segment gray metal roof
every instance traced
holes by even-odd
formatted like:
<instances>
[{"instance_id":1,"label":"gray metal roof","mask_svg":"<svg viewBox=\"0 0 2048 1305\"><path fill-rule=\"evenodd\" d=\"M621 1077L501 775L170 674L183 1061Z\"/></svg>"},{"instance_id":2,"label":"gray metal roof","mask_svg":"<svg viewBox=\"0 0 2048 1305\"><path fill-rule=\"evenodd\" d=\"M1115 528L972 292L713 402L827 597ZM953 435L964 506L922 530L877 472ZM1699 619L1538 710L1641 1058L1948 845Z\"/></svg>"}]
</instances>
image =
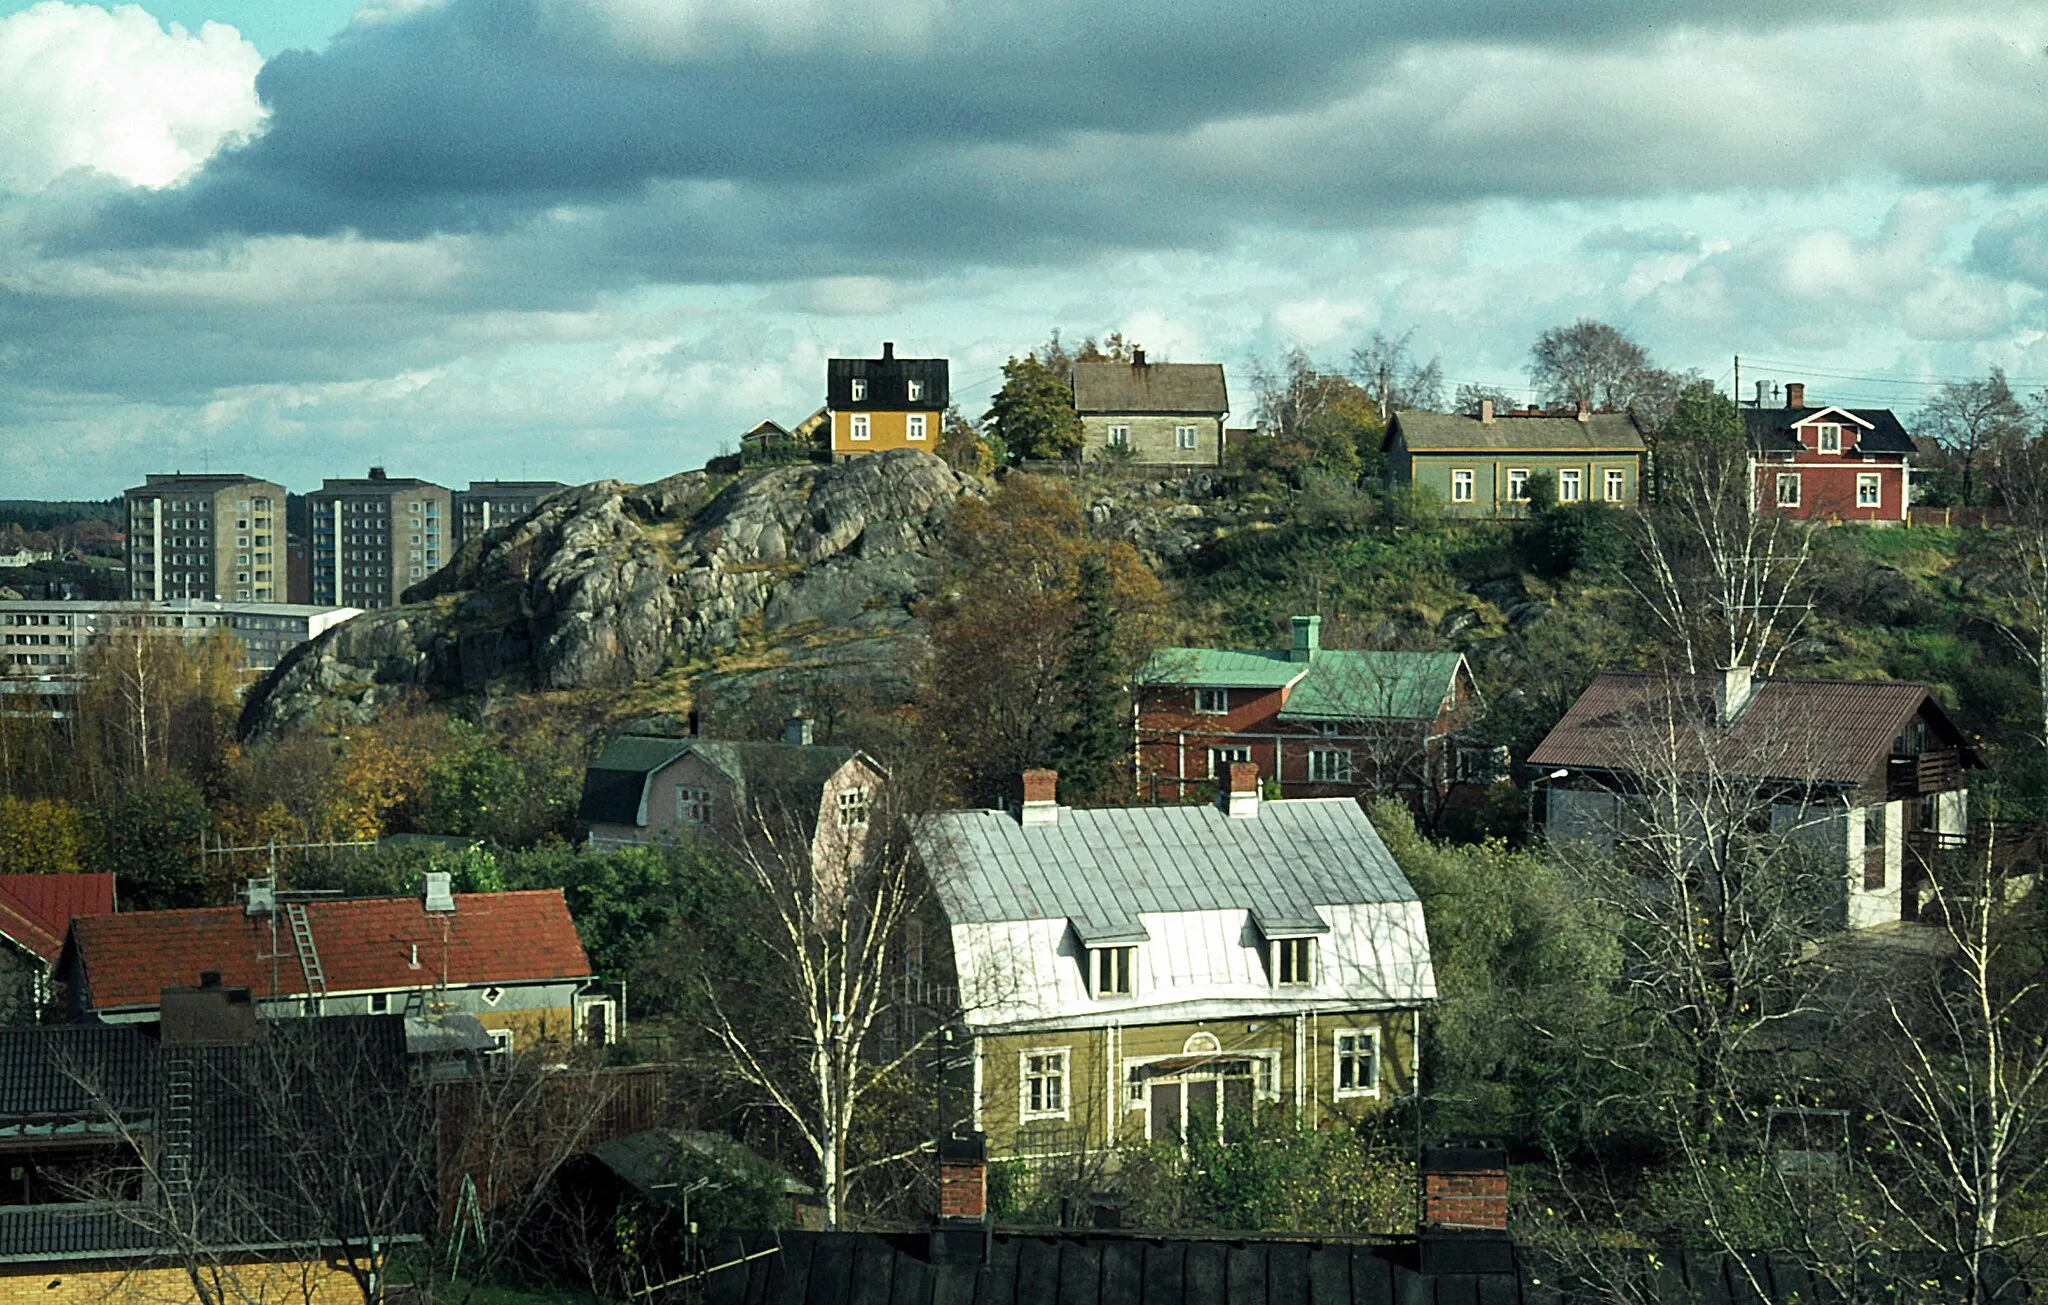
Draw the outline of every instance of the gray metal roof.
<instances>
[{"instance_id":1,"label":"gray metal roof","mask_svg":"<svg viewBox=\"0 0 2048 1305\"><path fill-rule=\"evenodd\" d=\"M1233 819L1213 805L1060 810L1053 824L1025 826L1009 813L987 810L947 813L927 819L918 830L918 844L953 924L1065 919L1106 936L1137 926L1139 914L1242 909L1283 928L1320 928L1317 906L1417 901L1416 893L1355 801L1344 797L1263 802L1256 817Z\"/></svg>"},{"instance_id":2,"label":"gray metal roof","mask_svg":"<svg viewBox=\"0 0 2048 1305\"><path fill-rule=\"evenodd\" d=\"M1645 445L1634 419L1626 414L1594 414L1583 422L1572 416L1498 414L1490 423L1473 416L1406 409L1393 414L1382 447L1390 449L1398 438L1413 452L1504 451L1534 453L1548 452L1573 453L1598 451L1641 452Z\"/></svg>"}]
</instances>

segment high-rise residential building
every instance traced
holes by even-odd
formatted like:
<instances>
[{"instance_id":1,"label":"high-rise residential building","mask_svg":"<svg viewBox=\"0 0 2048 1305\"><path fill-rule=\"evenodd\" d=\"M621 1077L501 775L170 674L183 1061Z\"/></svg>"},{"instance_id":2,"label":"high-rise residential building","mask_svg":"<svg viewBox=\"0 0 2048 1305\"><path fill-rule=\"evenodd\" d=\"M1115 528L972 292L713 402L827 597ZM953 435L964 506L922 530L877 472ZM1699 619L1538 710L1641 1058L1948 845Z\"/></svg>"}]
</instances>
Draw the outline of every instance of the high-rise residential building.
<instances>
[{"instance_id":1,"label":"high-rise residential building","mask_svg":"<svg viewBox=\"0 0 2048 1305\"><path fill-rule=\"evenodd\" d=\"M456 531L453 544L455 548L497 526L516 520L556 493L570 487L561 481L494 481L472 482L466 490L456 491L454 495Z\"/></svg>"},{"instance_id":2,"label":"high-rise residential building","mask_svg":"<svg viewBox=\"0 0 2048 1305\"><path fill-rule=\"evenodd\" d=\"M128 593L133 600L159 602L177 599L274 602L285 597L284 568L285 489L280 485L243 474L149 474L144 485L126 491Z\"/></svg>"},{"instance_id":3,"label":"high-rise residential building","mask_svg":"<svg viewBox=\"0 0 2048 1305\"><path fill-rule=\"evenodd\" d=\"M447 488L414 478L390 478L382 467L372 467L367 479L324 479L321 489L308 495L311 549L309 597L314 604L342 604L368 610L396 606L404 590L435 572L452 556L452 494Z\"/></svg>"}]
</instances>

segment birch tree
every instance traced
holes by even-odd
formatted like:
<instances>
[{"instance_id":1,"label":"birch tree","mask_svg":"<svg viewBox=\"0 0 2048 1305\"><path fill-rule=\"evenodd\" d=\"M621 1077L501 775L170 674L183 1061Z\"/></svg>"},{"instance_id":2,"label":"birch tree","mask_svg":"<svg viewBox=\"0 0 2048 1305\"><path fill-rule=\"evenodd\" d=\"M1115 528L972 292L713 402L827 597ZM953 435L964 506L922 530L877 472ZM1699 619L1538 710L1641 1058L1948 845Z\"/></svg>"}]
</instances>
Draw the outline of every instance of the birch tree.
<instances>
[{"instance_id":1,"label":"birch tree","mask_svg":"<svg viewBox=\"0 0 2048 1305\"><path fill-rule=\"evenodd\" d=\"M1993 621L2011 649L2032 672L2037 693L2036 744L2048 749L2048 440L2040 438L2006 447L1998 469L2000 491L2009 512L2009 522L1986 535L1986 557L1978 581L1979 591L1988 601ZM2048 391L2034 400L2042 430L2048 432Z\"/></svg>"},{"instance_id":2,"label":"birch tree","mask_svg":"<svg viewBox=\"0 0 2048 1305\"><path fill-rule=\"evenodd\" d=\"M1695 385L1681 397L1659 448L1661 497L1638 515L1634 536L1640 564L1622 572L1682 670L1693 675L1725 667L1748 667L1770 674L1804 623L1811 606L1806 597L1814 537L1814 527L1759 505L1742 417L1734 402L1705 385Z\"/></svg>"}]
</instances>

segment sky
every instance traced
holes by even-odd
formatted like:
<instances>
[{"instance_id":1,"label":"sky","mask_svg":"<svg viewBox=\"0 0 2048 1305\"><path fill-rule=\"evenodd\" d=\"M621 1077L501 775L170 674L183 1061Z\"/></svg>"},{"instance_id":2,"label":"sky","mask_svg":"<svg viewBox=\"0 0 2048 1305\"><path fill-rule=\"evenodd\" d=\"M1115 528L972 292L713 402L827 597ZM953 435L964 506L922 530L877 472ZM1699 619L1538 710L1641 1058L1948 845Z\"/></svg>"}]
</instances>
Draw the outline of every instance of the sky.
<instances>
[{"instance_id":1,"label":"sky","mask_svg":"<svg viewBox=\"0 0 2048 1305\"><path fill-rule=\"evenodd\" d=\"M822 403L826 358L878 353L950 357L955 400L977 416L1008 358L1045 339L1120 331L1161 358L1225 363L1237 421L1253 417L1252 365L1297 347L1335 369L1374 331L1400 336L1457 382L1526 387L1529 346L1542 330L1589 316L1626 329L1662 364L1718 380L1804 380L1811 399L1915 410L1940 384L2003 367L2021 390L2048 389L2048 5L1990 0L445 0L152 0L142 5L0 0L0 498L105 497L160 470L242 470L306 489L375 464L455 486L494 477L642 481L699 465L765 416L790 425Z\"/></svg>"}]
</instances>

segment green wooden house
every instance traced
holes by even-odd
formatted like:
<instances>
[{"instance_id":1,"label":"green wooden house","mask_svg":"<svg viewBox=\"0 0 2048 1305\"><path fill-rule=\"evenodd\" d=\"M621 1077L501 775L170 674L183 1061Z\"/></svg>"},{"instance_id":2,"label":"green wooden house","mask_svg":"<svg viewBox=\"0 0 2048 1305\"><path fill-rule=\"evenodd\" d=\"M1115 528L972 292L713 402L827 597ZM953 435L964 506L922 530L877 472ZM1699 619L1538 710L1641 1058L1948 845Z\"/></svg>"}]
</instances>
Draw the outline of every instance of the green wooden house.
<instances>
[{"instance_id":1,"label":"green wooden house","mask_svg":"<svg viewBox=\"0 0 2048 1305\"><path fill-rule=\"evenodd\" d=\"M1551 476L1559 503L1600 502L1629 507L1638 504L1646 446L1634 418L1625 414L1549 414L1536 412L1497 414L1489 401L1477 416L1412 410L1394 413L1382 443L1390 483L1432 496L1448 515L1478 519L1525 515L1529 503L1528 482L1540 473Z\"/></svg>"}]
</instances>

